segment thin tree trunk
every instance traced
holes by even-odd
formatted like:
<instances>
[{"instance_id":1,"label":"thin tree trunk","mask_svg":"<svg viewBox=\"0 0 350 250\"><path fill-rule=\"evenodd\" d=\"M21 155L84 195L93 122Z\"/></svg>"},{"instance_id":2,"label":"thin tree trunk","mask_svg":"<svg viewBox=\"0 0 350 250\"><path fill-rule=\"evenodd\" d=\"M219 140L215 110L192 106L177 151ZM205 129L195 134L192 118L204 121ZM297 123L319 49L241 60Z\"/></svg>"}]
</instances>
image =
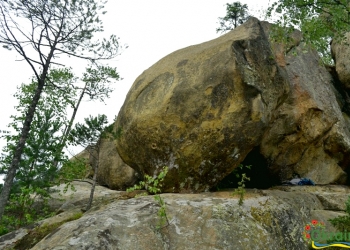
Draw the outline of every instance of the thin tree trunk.
<instances>
[{"instance_id":1,"label":"thin tree trunk","mask_svg":"<svg viewBox=\"0 0 350 250\"><path fill-rule=\"evenodd\" d=\"M62 136L60 143L59 142L60 147L56 154L58 156L62 153L63 149L64 148L70 132L77 113L79 107L86 90L87 85L85 82L85 85L81 93L77 103L73 110L73 113L70 120L68 125L65 130ZM57 168L58 162L56 159L53 164L55 168Z\"/></svg>"},{"instance_id":2,"label":"thin tree trunk","mask_svg":"<svg viewBox=\"0 0 350 250\"><path fill-rule=\"evenodd\" d=\"M67 128L66 129L62 137L60 144L63 145L61 149L61 151L62 151L72 127L79 107L83 97L85 95L85 91L87 86L86 82L85 85L81 93L77 103L75 107L74 108L73 113L71 117L70 121Z\"/></svg>"},{"instance_id":3,"label":"thin tree trunk","mask_svg":"<svg viewBox=\"0 0 350 250\"><path fill-rule=\"evenodd\" d=\"M32 100L31 104L29 108L21 131L21 135L16 147L11 165L10 166L7 173L2 191L0 195L0 222L5 211L5 207L8 201L10 193L13 183L21 158L30 129L31 125L35 112L35 110L40 99L41 94L45 83L44 78L39 80L37 88ZM46 78L46 73L45 76Z\"/></svg>"},{"instance_id":4,"label":"thin tree trunk","mask_svg":"<svg viewBox=\"0 0 350 250\"><path fill-rule=\"evenodd\" d=\"M98 172L99 164L99 153L100 149L101 139L99 139L99 142L95 145L96 149L95 148L96 152L95 166L94 170L93 183L91 189L89 201L87 205L86 210L87 211L91 208L94 194L96 183L97 176ZM90 154L91 155L94 157L91 151Z\"/></svg>"}]
</instances>

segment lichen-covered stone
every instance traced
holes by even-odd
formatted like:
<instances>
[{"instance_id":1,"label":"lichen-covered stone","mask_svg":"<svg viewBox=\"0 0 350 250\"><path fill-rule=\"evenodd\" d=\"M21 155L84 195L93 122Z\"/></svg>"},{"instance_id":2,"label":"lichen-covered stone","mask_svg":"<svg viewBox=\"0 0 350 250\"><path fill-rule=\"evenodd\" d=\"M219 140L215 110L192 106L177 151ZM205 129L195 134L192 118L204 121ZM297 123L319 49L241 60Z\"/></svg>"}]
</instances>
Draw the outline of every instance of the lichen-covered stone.
<instances>
[{"instance_id":1,"label":"lichen-covered stone","mask_svg":"<svg viewBox=\"0 0 350 250\"><path fill-rule=\"evenodd\" d=\"M350 145L349 118L347 114L342 112L341 96L333 85L334 79L322 64L317 52L306 46L299 31L292 32L286 44L280 44L269 41L272 25L253 18L225 35L211 41L179 50L165 57L141 74L136 80L129 92L115 124L123 131L121 138L117 141L117 150L124 161L143 175L157 176L163 166L169 166L169 172L166 178L164 190L168 192L199 192L213 187L239 165L254 148L258 147L268 166L269 175L280 181L288 180L296 173L303 177L309 178L318 184L344 184L347 179L346 171L350 161ZM251 167L260 168L264 166L258 165Z\"/></svg>"},{"instance_id":2,"label":"lichen-covered stone","mask_svg":"<svg viewBox=\"0 0 350 250\"><path fill-rule=\"evenodd\" d=\"M125 190L130 187L131 187L139 181L140 176L138 176L137 172L125 163L120 157L117 151L116 147L115 142L108 139L102 139L100 151L99 162L99 168L97 176L97 180L100 185L105 185L114 190Z\"/></svg>"},{"instance_id":3,"label":"lichen-covered stone","mask_svg":"<svg viewBox=\"0 0 350 250\"><path fill-rule=\"evenodd\" d=\"M344 171L348 166L350 158L350 134L346 119L347 115L342 112L337 100L337 91L333 85L333 80L326 68L321 65L321 60L316 51L310 49L302 43L288 51L285 59L287 64L284 68L287 72L290 91L286 100L277 108L269 127L263 137L261 144L261 152L270 163L269 168L283 180L292 178L293 173L297 173L301 176L309 178L318 184L345 183L347 176Z\"/></svg>"},{"instance_id":4,"label":"lichen-covered stone","mask_svg":"<svg viewBox=\"0 0 350 250\"><path fill-rule=\"evenodd\" d=\"M170 167L165 182L164 190L174 192L198 192L206 190L215 185L228 174L232 172L252 149L259 144L275 109L286 99L287 87L286 78L274 60L268 40L258 19L252 18L248 21L230 32L214 40L179 50L165 57L141 74L135 81L117 118L116 126L122 129L122 135L117 141L117 148L121 157L128 165L142 173L152 176L156 176L164 165Z\"/></svg>"},{"instance_id":5,"label":"lichen-covered stone","mask_svg":"<svg viewBox=\"0 0 350 250\"><path fill-rule=\"evenodd\" d=\"M102 138L100 146L99 163L99 167L97 177L97 182L101 185L107 186L111 189L116 190L125 190L130 187L137 183L140 179L140 177L136 171L125 163L120 157L117 151L116 147L115 142L108 138ZM86 163L88 169L86 178L92 178L94 174L94 171L92 167L96 162L97 158L96 152L92 150L85 149L73 158L71 160L85 159Z\"/></svg>"},{"instance_id":6,"label":"lichen-covered stone","mask_svg":"<svg viewBox=\"0 0 350 250\"><path fill-rule=\"evenodd\" d=\"M35 246L32 250L59 250L90 249L153 249L229 249L242 250L261 249L278 250L282 249L295 250L309 249L303 238L304 227L315 218L326 223L327 230L334 230L326 219L333 218L343 213L327 210L318 197L324 193L349 197L349 188L327 187L277 187L273 190L248 190L243 206L238 206L238 198L231 195L232 192L224 192L193 194L161 194L166 204L166 211L170 224L159 230L155 229L160 219L157 214L159 207L152 196L142 197L119 201L115 201L100 208L87 213L78 220L66 223Z\"/></svg>"}]
</instances>

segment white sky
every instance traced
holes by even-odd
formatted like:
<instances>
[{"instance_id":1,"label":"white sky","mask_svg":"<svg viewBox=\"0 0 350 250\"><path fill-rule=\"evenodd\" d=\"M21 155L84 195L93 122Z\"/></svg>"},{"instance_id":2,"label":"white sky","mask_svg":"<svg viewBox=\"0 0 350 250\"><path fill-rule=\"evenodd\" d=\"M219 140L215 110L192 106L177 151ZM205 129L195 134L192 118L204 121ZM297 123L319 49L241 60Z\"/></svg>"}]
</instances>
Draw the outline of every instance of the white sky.
<instances>
[{"instance_id":1,"label":"white sky","mask_svg":"<svg viewBox=\"0 0 350 250\"><path fill-rule=\"evenodd\" d=\"M218 18L226 15L226 3L235 1L220 0L110 0L105 7L107 13L102 18L105 27L106 39L111 34L116 34L120 39L120 44L127 44L129 47L113 60L109 61L109 65L116 67L123 80L118 82L114 85L115 89L110 98L106 101L106 105L96 102L84 102L78 111L77 122L90 115L106 114L111 122L118 113L124 101L126 95L134 81L141 73L163 57L176 50L213 39L219 36L215 31L218 26ZM15 61L21 59L16 53L0 48L0 62L1 66L0 77L2 84L0 95L1 114L0 125L0 130L5 130L7 125L11 121L9 117L14 113L14 107L18 101L12 96L16 91L16 87L22 83L28 83L33 73L25 62ZM261 11L267 8L269 0L242 0L241 3L246 3L252 15L257 17L261 16ZM69 59L66 66L71 66L74 72L81 70L79 62L73 65ZM5 144L0 138L0 152Z\"/></svg>"}]
</instances>

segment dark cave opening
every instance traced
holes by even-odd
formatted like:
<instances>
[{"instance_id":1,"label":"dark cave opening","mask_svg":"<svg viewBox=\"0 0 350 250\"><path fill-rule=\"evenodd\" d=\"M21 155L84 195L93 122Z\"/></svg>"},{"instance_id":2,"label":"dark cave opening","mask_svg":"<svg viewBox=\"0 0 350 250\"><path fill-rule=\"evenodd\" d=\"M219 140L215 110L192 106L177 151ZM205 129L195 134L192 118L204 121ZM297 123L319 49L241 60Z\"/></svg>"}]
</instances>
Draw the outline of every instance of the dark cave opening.
<instances>
[{"instance_id":1,"label":"dark cave opening","mask_svg":"<svg viewBox=\"0 0 350 250\"><path fill-rule=\"evenodd\" d=\"M236 174L242 175L242 173L246 173L246 177L250 177L250 181L245 182L246 188L250 188L265 189L269 188L272 186L280 184L279 178L273 176L268 166L268 162L260 153L260 147L255 147L246 157L241 164L244 166L251 166L251 168L249 169L245 167L243 169L237 168L230 174L218 183L215 189L216 190L235 188L237 188L240 178L237 178Z\"/></svg>"}]
</instances>

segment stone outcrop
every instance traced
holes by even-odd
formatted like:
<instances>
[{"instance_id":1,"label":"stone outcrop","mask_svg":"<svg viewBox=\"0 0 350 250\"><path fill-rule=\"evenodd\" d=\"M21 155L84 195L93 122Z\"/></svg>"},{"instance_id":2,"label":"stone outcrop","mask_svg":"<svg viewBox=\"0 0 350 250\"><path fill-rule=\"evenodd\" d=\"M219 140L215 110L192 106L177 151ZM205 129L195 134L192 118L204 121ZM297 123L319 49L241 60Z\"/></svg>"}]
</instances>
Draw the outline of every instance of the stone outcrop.
<instances>
[{"instance_id":1,"label":"stone outcrop","mask_svg":"<svg viewBox=\"0 0 350 250\"><path fill-rule=\"evenodd\" d=\"M5 235L0 236L0 249L27 249L29 248L15 247L16 243L23 245L23 241L28 241L28 238L35 228L41 227L50 228L51 225L63 222L71 219L82 213L81 209L86 208L90 196L91 184L89 181L74 181L71 183L74 187L75 192L69 187L66 192L62 191L66 189L65 183L52 188L51 199L47 202L52 211L56 211L56 215L38 222L33 225L17 230ZM120 198L125 192L116 191L100 186L96 186L94 196L93 206L110 202ZM35 241L35 239L33 239L28 242ZM32 237L37 237L37 234Z\"/></svg>"},{"instance_id":2,"label":"stone outcrop","mask_svg":"<svg viewBox=\"0 0 350 250\"><path fill-rule=\"evenodd\" d=\"M301 176L310 178L317 184L337 183L345 183L347 176L343 170L348 167L350 152L350 138L349 127L346 122L348 118L347 114L343 113L337 100L337 91L333 85L333 80L326 68L320 65L320 59L316 51L311 50L301 43L296 42L294 47L288 48L284 59L285 63L283 67L287 73L290 91L287 98L276 110L268 128L265 132L260 146L261 152L269 162L271 171L279 175L281 179L291 179L293 173L297 173ZM270 25L264 22L265 30Z\"/></svg>"},{"instance_id":3,"label":"stone outcrop","mask_svg":"<svg viewBox=\"0 0 350 250\"><path fill-rule=\"evenodd\" d=\"M123 132L121 138L117 140L117 149L122 159L129 165L144 174L157 175L161 167L168 166L169 170L165 183L165 190L178 192L198 192L206 190L215 185L235 168L255 146L259 145L276 108L287 98L288 86L285 74L276 64L267 38L262 27L257 19L252 18L243 25L228 33L212 41L182 49L167 56L145 71L138 77L129 92L116 122Z\"/></svg>"},{"instance_id":4,"label":"stone outcrop","mask_svg":"<svg viewBox=\"0 0 350 250\"><path fill-rule=\"evenodd\" d=\"M114 190L125 190L135 184L139 181L139 177L136 171L123 162L118 153L115 144L115 142L107 139L103 139L100 150L99 167L97 176L97 180L100 185L105 185Z\"/></svg>"},{"instance_id":5,"label":"stone outcrop","mask_svg":"<svg viewBox=\"0 0 350 250\"><path fill-rule=\"evenodd\" d=\"M115 142L108 139L102 139L100 148L99 163L99 168L97 174L97 180L100 185L106 186L114 190L125 190L135 184L139 181L139 176L136 171L123 162L118 153L116 149ZM87 177L92 178L94 171L92 167L96 158L91 156L87 149L78 154L75 158L85 158L89 169Z\"/></svg>"},{"instance_id":6,"label":"stone outcrop","mask_svg":"<svg viewBox=\"0 0 350 250\"><path fill-rule=\"evenodd\" d=\"M71 208L78 209L85 208L88 202L92 184L91 180L85 179L87 180L75 181L71 182L69 187L64 184L59 185L52 188L51 199L47 202L50 208L58 213L68 210L73 209ZM105 187L97 185L94 192L94 202L105 200L112 200L122 192L118 191L115 191Z\"/></svg>"},{"instance_id":7,"label":"stone outcrop","mask_svg":"<svg viewBox=\"0 0 350 250\"><path fill-rule=\"evenodd\" d=\"M343 38L341 38L333 39L331 46L332 56L335 62L336 71L338 75L339 79L345 88L349 90L350 88L350 46L349 48L350 40L350 32L349 32L345 34Z\"/></svg>"},{"instance_id":8,"label":"stone outcrop","mask_svg":"<svg viewBox=\"0 0 350 250\"><path fill-rule=\"evenodd\" d=\"M331 196L337 197L343 200L347 199L350 193L349 188L340 186L308 187L298 186L300 187L276 187L270 190L248 190L243 206L238 206L238 198L231 195L230 191L211 193L189 194L161 194L166 204L166 211L171 223L157 231L156 227L159 221L157 214L159 207L152 196L141 197L124 200L116 200L104 205L99 205L79 219L65 224L48 235L40 242L31 249L40 250L58 249L62 250L87 249L197 249L234 249L238 250L263 249L278 250L282 249L297 250L309 249L303 238L304 227L314 219L325 222L327 231L335 231L327 220L343 214L344 206L330 205Z\"/></svg>"},{"instance_id":9,"label":"stone outcrop","mask_svg":"<svg viewBox=\"0 0 350 250\"><path fill-rule=\"evenodd\" d=\"M141 74L136 80L129 92L115 124L123 131L121 138L117 141L117 149L121 157L127 164L141 173L156 176L164 165L169 167L169 172L166 178L164 190L170 192L199 192L213 187L239 165L251 151L258 147L261 154L266 160L266 165L259 164L251 168L265 168L276 178L283 180L291 178L293 173L310 178L318 184L344 183L347 177L346 172L350 158L350 148L349 117L341 111L338 92L333 86L333 80L330 74L321 64L317 53L304 45L301 41L301 34L297 31L291 34L290 42L284 45L272 44L268 41L271 25L251 17L249 21L217 39L176 51L162 59Z\"/></svg>"}]
</instances>

